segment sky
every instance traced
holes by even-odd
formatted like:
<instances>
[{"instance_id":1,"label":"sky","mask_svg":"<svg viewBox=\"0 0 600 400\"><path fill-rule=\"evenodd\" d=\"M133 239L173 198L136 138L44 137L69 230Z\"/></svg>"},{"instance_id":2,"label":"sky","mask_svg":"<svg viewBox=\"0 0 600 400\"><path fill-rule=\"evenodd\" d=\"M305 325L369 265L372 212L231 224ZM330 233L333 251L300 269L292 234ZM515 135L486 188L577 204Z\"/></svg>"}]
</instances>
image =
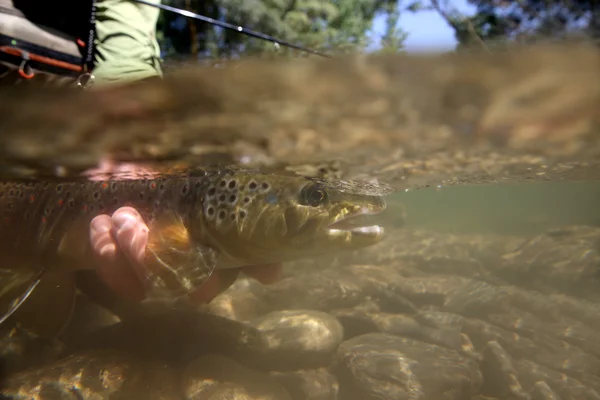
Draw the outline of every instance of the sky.
<instances>
[{"instance_id":1,"label":"sky","mask_svg":"<svg viewBox=\"0 0 600 400\"><path fill-rule=\"evenodd\" d=\"M416 13L405 12L400 16L399 26L409 34L405 42L406 50L412 52L440 50L452 50L456 45L456 41L454 37L454 32L439 15L436 11L420 11ZM466 15L470 15L474 13L474 7L468 4L466 0L447 0L455 9ZM372 35L379 38L385 29L385 17L375 19Z\"/></svg>"}]
</instances>

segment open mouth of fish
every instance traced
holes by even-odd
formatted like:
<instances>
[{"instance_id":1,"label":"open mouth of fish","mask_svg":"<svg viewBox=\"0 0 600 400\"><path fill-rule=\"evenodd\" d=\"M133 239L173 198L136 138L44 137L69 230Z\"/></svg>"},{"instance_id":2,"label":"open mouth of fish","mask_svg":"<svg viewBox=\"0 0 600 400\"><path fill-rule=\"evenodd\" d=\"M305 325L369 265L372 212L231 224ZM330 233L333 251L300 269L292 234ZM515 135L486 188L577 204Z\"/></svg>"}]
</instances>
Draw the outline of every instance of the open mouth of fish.
<instances>
[{"instance_id":1,"label":"open mouth of fish","mask_svg":"<svg viewBox=\"0 0 600 400\"><path fill-rule=\"evenodd\" d=\"M370 236L377 237L384 235L384 228L377 224L373 224L372 216L380 214L381 210L375 211L365 208L358 212L344 217L329 225L328 228L330 234L338 234L348 232L354 235Z\"/></svg>"}]
</instances>

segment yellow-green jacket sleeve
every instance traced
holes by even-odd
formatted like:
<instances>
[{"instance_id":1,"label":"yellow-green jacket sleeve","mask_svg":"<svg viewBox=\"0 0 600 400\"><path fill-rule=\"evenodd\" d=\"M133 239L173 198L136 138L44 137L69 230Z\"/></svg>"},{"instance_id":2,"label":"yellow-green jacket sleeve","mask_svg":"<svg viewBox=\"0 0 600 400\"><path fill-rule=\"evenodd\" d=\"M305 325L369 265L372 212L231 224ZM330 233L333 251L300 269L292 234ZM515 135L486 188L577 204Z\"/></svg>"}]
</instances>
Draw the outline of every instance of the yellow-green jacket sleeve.
<instances>
[{"instance_id":1,"label":"yellow-green jacket sleeve","mask_svg":"<svg viewBox=\"0 0 600 400\"><path fill-rule=\"evenodd\" d=\"M156 37L156 26L160 9L128 0L99 0L96 4L97 8L96 21L96 45L95 65L93 73L95 78L94 86L138 80L156 76L162 76L162 71L160 63L160 50ZM161 0L151 0L159 4Z\"/></svg>"}]
</instances>

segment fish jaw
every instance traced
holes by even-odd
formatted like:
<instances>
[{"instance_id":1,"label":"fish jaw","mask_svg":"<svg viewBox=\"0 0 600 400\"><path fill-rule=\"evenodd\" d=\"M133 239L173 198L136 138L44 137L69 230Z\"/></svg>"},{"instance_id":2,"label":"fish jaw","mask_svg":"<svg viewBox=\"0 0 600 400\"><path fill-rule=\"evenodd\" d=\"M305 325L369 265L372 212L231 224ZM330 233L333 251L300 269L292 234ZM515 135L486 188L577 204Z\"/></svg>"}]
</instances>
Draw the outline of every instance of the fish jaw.
<instances>
[{"instance_id":1,"label":"fish jaw","mask_svg":"<svg viewBox=\"0 0 600 400\"><path fill-rule=\"evenodd\" d=\"M215 223L215 210L204 206L211 212L211 216L203 215L204 230L210 237L209 241L222 252L224 259L231 260L220 264L232 267L293 261L345 250L353 250L376 244L385 237L385 229L369 219L386 209L386 203L381 196L355 194L337 190L332 186L325 186L302 177L263 176L254 176L251 181L268 188L261 193L254 192L247 198L251 200L244 204L242 220L235 217L241 210L234 207L229 209L226 215L232 217L230 221L223 218L221 223ZM246 188L250 185L242 177L237 177L237 186ZM248 197L246 192L237 191L236 195L243 199ZM210 201L220 194L212 190Z\"/></svg>"},{"instance_id":2,"label":"fish jaw","mask_svg":"<svg viewBox=\"0 0 600 400\"><path fill-rule=\"evenodd\" d=\"M349 243L350 247L357 248L367 247L375 244L381 241L385 235L385 228L379 224L375 224L370 222L371 217L378 215L387 208L385 202L375 205L361 207L357 211L346 214L339 217L331 224L327 228L327 235L333 240L338 241L340 240Z\"/></svg>"}]
</instances>

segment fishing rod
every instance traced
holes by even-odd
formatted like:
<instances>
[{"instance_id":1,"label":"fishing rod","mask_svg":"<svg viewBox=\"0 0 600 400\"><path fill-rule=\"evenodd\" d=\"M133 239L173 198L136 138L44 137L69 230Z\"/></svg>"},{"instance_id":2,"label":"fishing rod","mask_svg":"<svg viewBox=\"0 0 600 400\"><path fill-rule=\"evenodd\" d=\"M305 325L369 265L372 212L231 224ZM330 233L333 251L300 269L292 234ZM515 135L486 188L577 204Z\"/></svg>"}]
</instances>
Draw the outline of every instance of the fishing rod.
<instances>
[{"instance_id":1,"label":"fishing rod","mask_svg":"<svg viewBox=\"0 0 600 400\"><path fill-rule=\"evenodd\" d=\"M331 56L312 49L307 48L275 38L275 37L258 32L250 30L239 25L235 25L220 21L195 13L189 11L166 5L154 3L144 0L130 0L138 3L168 11L181 15L185 17L198 20L222 27L223 28L231 30L274 43L276 46L281 45L301 51L327 58L331 58Z\"/></svg>"}]
</instances>

